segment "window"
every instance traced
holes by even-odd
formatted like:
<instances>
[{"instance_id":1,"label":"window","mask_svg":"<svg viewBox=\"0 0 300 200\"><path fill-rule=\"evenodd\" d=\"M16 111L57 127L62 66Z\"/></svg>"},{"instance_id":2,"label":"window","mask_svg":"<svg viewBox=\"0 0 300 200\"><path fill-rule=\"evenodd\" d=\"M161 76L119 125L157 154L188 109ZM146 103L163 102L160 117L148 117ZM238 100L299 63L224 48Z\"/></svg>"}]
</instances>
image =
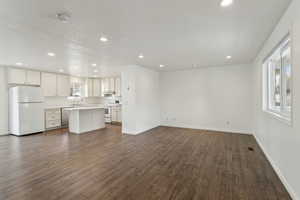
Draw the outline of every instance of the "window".
<instances>
[{"instance_id":1,"label":"window","mask_svg":"<svg viewBox=\"0 0 300 200\"><path fill-rule=\"evenodd\" d=\"M292 69L291 54L292 56L291 47L291 40L289 34L277 47L272 53L265 61L263 65L264 69L264 110L288 122L291 122L292 102Z\"/></svg>"}]
</instances>

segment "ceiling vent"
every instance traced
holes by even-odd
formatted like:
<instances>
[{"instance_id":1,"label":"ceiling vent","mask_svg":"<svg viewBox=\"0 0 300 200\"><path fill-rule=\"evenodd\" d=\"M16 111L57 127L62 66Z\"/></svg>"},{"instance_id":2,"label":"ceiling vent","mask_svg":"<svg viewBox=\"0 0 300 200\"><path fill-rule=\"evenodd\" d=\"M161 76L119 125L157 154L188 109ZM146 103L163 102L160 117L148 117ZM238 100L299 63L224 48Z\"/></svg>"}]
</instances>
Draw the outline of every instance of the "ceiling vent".
<instances>
[{"instance_id":1,"label":"ceiling vent","mask_svg":"<svg viewBox=\"0 0 300 200\"><path fill-rule=\"evenodd\" d=\"M71 18L71 15L69 13L65 12L61 12L56 14L57 19L63 23L68 23L70 18Z\"/></svg>"}]
</instances>

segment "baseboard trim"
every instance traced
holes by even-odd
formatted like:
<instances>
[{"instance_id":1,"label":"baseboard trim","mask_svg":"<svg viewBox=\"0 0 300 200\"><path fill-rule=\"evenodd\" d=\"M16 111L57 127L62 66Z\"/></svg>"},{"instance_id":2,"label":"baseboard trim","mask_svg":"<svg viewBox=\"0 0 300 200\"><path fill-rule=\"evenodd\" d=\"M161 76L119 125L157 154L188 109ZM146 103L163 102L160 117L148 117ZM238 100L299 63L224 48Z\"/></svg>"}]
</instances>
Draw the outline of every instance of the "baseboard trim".
<instances>
[{"instance_id":1,"label":"baseboard trim","mask_svg":"<svg viewBox=\"0 0 300 200\"><path fill-rule=\"evenodd\" d=\"M239 134L250 135L254 135L251 133L241 131L226 129L210 128L195 127L191 126L182 126L166 125L162 125L160 126L168 127L179 128L192 129L197 130L212 131L216 132L231 133Z\"/></svg>"},{"instance_id":2,"label":"baseboard trim","mask_svg":"<svg viewBox=\"0 0 300 200\"><path fill-rule=\"evenodd\" d=\"M256 136L256 134L253 134L255 139L265 155L272 167L276 173L283 184L293 200L300 200L297 196L295 192L286 179L280 170L276 165L274 161L271 157L267 152L259 138L259 137Z\"/></svg>"},{"instance_id":3,"label":"baseboard trim","mask_svg":"<svg viewBox=\"0 0 300 200\"><path fill-rule=\"evenodd\" d=\"M7 131L0 130L0 136L6 136L11 134L9 133L11 132Z\"/></svg>"}]
</instances>

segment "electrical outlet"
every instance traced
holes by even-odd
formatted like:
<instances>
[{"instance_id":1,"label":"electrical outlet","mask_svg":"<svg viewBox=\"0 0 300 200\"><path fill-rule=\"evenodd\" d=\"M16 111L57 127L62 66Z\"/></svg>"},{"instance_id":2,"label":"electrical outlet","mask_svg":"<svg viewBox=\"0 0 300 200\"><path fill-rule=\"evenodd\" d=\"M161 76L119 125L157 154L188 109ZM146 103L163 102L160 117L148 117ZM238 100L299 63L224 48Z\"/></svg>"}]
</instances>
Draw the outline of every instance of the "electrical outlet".
<instances>
[{"instance_id":1,"label":"electrical outlet","mask_svg":"<svg viewBox=\"0 0 300 200\"><path fill-rule=\"evenodd\" d=\"M230 125L230 122L228 121L225 123L228 125Z\"/></svg>"}]
</instances>

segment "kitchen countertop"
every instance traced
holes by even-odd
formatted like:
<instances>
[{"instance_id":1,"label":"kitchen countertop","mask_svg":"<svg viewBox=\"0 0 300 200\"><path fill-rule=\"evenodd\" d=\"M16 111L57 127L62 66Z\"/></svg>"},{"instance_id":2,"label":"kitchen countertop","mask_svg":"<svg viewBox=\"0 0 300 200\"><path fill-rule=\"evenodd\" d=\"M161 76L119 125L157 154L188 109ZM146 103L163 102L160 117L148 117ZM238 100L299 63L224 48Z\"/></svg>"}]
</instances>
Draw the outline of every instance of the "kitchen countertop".
<instances>
[{"instance_id":1,"label":"kitchen countertop","mask_svg":"<svg viewBox=\"0 0 300 200\"><path fill-rule=\"evenodd\" d=\"M76 105L78 106L70 105L49 105L45 106L45 110L53 109L57 109L64 108L62 109L72 108L85 107L83 108L88 107L105 107L101 104L84 104L82 105Z\"/></svg>"},{"instance_id":2,"label":"kitchen countertop","mask_svg":"<svg viewBox=\"0 0 300 200\"><path fill-rule=\"evenodd\" d=\"M46 111L48 109L53 109L66 108L71 108L74 106L68 105L55 105L51 106L47 106L45 107Z\"/></svg>"},{"instance_id":3,"label":"kitchen countertop","mask_svg":"<svg viewBox=\"0 0 300 200\"><path fill-rule=\"evenodd\" d=\"M107 104L107 106L111 107L118 106L122 106L122 104Z\"/></svg>"},{"instance_id":4,"label":"kitchen countertop","mask_svg":"<svg viewBox=\"0 0 300 200\"><path fill-rule=\"evenodd\" d=\"M75 107L65 108L64 110L68 111L83 110L89 110L100 109L104 109L104 107L102 106L85 106L87 107L83 106L81 107Z\"/></svg>"}]
</instances>

